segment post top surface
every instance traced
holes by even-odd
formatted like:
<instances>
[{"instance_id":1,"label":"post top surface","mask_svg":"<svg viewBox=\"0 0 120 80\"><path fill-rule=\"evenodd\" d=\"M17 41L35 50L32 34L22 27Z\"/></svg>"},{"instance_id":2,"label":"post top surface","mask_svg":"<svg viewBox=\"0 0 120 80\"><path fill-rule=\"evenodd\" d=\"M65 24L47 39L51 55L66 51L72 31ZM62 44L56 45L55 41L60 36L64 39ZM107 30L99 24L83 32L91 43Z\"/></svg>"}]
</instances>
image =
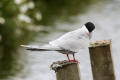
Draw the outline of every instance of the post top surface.
<instances>
[{"instance_id":1,"label":"post top surface","mask_svg":"<svg viewBox=\"0 0 120 80\"><path fill-rule=\"evenodd\" d=\"M91 42L89 45L90 48L94 47L103 46L110 45L111 44L111 40L99 40L101 41Z\"/></svg>"},{"instance_id":2,"label":"post top surface","mask_svg":"<svg viewBox=\"0 0 120 80\"><path fill-rule=\"evenodd\" d=\"M62 61L53 62L51 66L49 67L53 70L56 71L61 68L68 65L72 64L76 64L78 62L70 62L66 60Z\"/></svg>"}]
</instances>

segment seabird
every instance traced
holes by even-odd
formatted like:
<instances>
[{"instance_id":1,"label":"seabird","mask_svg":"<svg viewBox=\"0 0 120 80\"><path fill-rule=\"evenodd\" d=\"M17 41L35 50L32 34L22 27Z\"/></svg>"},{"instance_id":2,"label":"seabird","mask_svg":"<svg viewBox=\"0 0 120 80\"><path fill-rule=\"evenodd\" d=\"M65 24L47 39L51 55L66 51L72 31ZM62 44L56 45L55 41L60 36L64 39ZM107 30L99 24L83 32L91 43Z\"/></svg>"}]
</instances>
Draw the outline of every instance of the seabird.
<instances>
[{"instance_id":1,"label":"seabird","mask_svg":"<svg viewBox=\"0 0 120 80\"><path fill-rule=\"evenodd\" d=\"M95 28L95 26L92 22L89 22L85 23L82 27L78 29L67 33L63 35L57 39L49 42L48 44L44 46L40 46L26 45L22 45L20 46L25 47L28 49L26 50L35 51L57 51L61 53L66 54L69 62L71 61L75 62L79 62L75 59L75 53L78 53L80 50L85 48L88 47L89 43L90 38L91 40L92 33ZM70 54L74 55L73 56L73 60L70 60L69 55Z\"/></svg>"}]
</instances>

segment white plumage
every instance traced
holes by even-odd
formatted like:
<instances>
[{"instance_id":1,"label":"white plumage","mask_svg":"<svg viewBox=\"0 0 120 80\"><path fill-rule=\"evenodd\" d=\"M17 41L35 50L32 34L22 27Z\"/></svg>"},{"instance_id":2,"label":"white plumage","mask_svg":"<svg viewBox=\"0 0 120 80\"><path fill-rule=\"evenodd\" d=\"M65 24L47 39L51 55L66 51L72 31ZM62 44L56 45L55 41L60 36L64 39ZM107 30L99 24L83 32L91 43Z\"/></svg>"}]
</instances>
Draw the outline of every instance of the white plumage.
<instances>
[{"instance_id":1,"label":"white plumage","mask_svg":"<svg viewBox=\"0 0 120 80\"><path fill-rule=\"evenodd\" d=\"M27 48L27 50L36 51L58 51L62 53L65 53L66 54L79 52L79 50L83 49L88 47L89 39L90 37L88 29L84 26L86 25L83 25L82 28L69 32L65 34L59 38L48 43L50 44L42 46L39 46L35 45L37 46L33 45L35 46L31 45L20 45Z\"/></svg>"},{"instance_id":2,"label":"white plumage","mask_svg":"<svg viewBox=\"0 0 120 80\"><path fill-rule=\"evenodd\" d=\"M79 52L79 50L84 48L88 47L89 39L89 33L86 27L84 25L82 28L69 32L65 34L59 38L53 41L49 42L50 45L53 46L59 47L63 49L75 52Z\"/></svg>"}]
</instances>

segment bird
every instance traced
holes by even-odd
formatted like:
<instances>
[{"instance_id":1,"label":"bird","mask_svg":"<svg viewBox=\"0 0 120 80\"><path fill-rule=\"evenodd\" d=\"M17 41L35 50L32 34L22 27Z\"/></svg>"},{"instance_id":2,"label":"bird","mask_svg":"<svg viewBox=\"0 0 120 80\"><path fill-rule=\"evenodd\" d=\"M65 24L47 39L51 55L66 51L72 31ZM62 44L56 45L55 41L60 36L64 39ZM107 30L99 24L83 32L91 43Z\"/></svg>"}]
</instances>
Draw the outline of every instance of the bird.
<instances>
[{"instance_id":1,"label":"bird","mask_svg":"<svg viewBox=\"0 0 120 80\"><path fill-rule=\"evenodd\" d=\"M54 40L49 42L47 45L41 46L24 45L22 45L20 46L27 48L26 50L35 51L56 51L63 54L66 54L67 57L69 62L73 61L74 62L78 62L75 57L75 53L78 53L80 50L85 48L88 47L90 39L91 39L93 31L94 31L95 27L95 25L91 22L87 22L83 25L81 26L83 27L76 29L78 30L74 30L66 33L58 38ZM69 54L72 54L73 58L73 60L70 60Z\"/></svg>"}]
</instances>

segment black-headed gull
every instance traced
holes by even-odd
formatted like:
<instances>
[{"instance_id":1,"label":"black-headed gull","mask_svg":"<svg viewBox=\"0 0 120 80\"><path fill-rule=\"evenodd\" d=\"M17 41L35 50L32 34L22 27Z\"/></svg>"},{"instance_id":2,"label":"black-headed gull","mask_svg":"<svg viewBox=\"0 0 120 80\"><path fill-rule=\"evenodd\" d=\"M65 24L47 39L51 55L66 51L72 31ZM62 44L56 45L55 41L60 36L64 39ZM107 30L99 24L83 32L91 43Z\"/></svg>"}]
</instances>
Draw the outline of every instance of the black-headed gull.
<instances>
[{"instance_id":1,"label":"black-headed gull","mask_svg":"<svg viewBox=\"0 0 120 80\"><path fill-rule=\"evenodd\" d=\"M76 53L80 51L80 50L85 48L88 47L89 43L89 39L90 39L92 35L92 31L95 29L95 25L91 22L89 22L85 23L82 27L82 28L69 32L65 34L57 39L50 42L49 43L48 45L42 46L22 45L20 45L27 48L27 50L36 51L57 51L59 52L67 55L68 61L72 61L76 62L77 60L76 61L74 53ZM74 55L73 56L73 60L70 60L69 55L70 54Z\"/></svg>"}]
</instances>

